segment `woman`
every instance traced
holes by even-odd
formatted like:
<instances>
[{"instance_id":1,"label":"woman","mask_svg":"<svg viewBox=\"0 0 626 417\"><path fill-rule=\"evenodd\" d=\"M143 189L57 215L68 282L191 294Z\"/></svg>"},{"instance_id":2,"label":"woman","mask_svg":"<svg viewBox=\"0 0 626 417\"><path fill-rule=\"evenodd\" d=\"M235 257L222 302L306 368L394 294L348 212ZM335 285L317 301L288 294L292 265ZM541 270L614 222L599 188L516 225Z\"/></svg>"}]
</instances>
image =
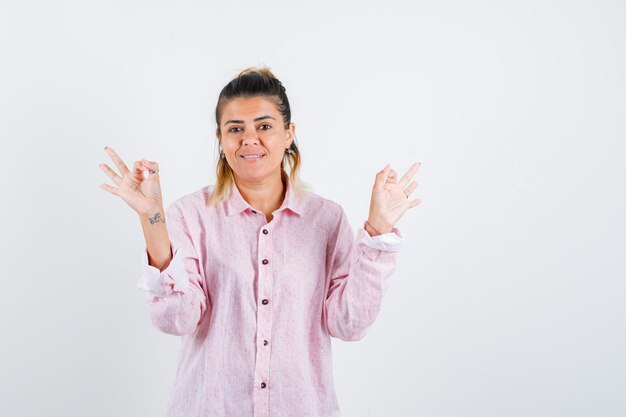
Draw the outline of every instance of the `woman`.
<instances>
[{"instance_id":1,"label":"woman","mask_svg":"<svg viewBox=\"0 0 626 417\"><path fill-rule=\"evenodd\" d=\"M157 161L135 161L131 172L111 147L105 149L120 171L120 176L103 163L101 167L119 188L104 184L100 187L120 197L138 213L147 245L142 255L144 272L137 285L147 292L147 304L153 324L165 333L183 336L177 371L168 406L168 416L306 416L325 417L340 415L332 378L331 336L346 340L360 340L375 320L394 268L403 235L393 226L406 211L420 202L407 199L418 184L409 182L420 165L416 162L399 181L389 164L375 176L368 218L355 237L341 206L305 189L298 177L300 154L294 139L295 130L285 89L267 68L246 68L221 91L216 108L216 134L220 147L216 183L179 199L163 210ZM285 170L285 160L291 165L289 175Z\"/></svg>"}]
</instances>

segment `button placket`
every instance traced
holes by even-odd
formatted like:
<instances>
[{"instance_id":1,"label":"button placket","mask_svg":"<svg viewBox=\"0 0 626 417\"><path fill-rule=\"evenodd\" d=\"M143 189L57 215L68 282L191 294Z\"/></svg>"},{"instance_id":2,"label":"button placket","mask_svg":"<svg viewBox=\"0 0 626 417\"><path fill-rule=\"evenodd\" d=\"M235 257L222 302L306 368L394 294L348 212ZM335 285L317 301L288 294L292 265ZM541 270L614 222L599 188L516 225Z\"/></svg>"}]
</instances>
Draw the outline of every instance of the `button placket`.
<instances>
[{"instance_id":1,"label":"button placket","mask_svg":"<svg viewBox=\"0 0 626 417\"><path fill-rule=\"evenodd\" d=\"M273 280L272 267L270 263L272 252L271 240L267 237L269 234L269 228L265 224L261 229L258 235L258 248L257 252L258 260L258 283L257 281L258 294L260 301L257 308L257 340L260 342L257 344L255 374L254 376L256 389L254 390L255 410L254 416L265 416L268 411L269 404L270 364L270 352L269 340L271 339L272 309Z\"/></svg>"}]
</instances>

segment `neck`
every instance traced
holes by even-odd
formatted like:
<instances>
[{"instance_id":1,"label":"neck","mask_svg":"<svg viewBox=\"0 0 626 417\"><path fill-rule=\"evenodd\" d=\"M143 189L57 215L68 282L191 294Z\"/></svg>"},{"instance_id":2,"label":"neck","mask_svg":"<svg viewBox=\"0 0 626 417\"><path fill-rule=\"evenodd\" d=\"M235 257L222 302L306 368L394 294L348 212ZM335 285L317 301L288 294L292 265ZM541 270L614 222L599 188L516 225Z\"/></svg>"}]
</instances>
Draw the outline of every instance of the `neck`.
<instances>
[{"instance_id":1,"label":"neck","mask_svg":"<svg viewBox=\"0 0 626 417\"><path fill-rule=\"evenodd\" d=\"M281 170L278 174L256 182L244 180L235 176L235 183L242 197L254 208L268 215L279 208L282 204L286 193L286 186L283 182Z\"/></svg>"}]
</instances>

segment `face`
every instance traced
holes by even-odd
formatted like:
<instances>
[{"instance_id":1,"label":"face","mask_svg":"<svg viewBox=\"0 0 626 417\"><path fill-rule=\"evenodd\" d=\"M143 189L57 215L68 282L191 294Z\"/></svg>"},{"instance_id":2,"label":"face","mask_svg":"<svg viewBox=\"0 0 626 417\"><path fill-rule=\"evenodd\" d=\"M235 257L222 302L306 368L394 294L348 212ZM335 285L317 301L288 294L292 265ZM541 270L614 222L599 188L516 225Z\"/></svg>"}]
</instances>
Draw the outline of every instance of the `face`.
<instances>
[{"instance_id":1,"label":"face","mask_svg":"<svg viewBox=\"0 0 626 417\"><path fill-rule=\"evenodd\" d=\"M221 139L216 129L216 133L228 163L237 177L247 180L254 181L270 178L274 175L280 176L280 166L286 150L291 144L295 130L295 124L291 123L289 127L285 129L283 119L275 103L270 99L262 97L253 97L249 98L236 98L224 106L221 117ZM244 158L247 154L251 157Z\"/></svg>"}]
</instances>

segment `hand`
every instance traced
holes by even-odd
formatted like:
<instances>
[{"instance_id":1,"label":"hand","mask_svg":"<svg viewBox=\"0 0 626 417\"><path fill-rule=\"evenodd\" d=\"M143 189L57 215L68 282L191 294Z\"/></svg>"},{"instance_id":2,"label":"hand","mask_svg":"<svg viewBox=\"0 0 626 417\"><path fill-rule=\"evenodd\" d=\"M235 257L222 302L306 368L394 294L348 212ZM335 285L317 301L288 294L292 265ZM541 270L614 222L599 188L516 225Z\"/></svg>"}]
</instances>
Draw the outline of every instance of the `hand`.
<instances>
[{"instance_id":1,"label":"hand","mask_svg":"<svg viewBox=\"0 0 626 417\"><path fill-rule=\"evenodd\" d=\"M395 170L391 169L389 163L383 170L378 172L376 176L372 192L368 222L373 230L368 230L369 235L373 235L391 232L395 224L406 211L420 203L420 199L410 200L407 198L417 186L416 180L407 185L422 163L415 162L411 167L398 182Z\"/></svg>"},{"instance_id":2,"label":"hand","mask_svg":"<svg viewBox=\"0 0 626 417\"><path fill-rule=\"evenodd\" d=\"M100 184L100 188L120 197L132 208L140 215L151 214L156 209L161 211L162 205L162 196L159 177L159 173L150 174L144 179L144 171L148 170L153 171L158 169L158 164L144 159L140 161L135 161L133 165L133 171L129 170L126 165L112 148L104 147L107 153L120 171L121 176L114 172L110 167L105 164L99 164L100 168L120 187L116 188L104 183Z\"/></svg>"}]
</instances>

